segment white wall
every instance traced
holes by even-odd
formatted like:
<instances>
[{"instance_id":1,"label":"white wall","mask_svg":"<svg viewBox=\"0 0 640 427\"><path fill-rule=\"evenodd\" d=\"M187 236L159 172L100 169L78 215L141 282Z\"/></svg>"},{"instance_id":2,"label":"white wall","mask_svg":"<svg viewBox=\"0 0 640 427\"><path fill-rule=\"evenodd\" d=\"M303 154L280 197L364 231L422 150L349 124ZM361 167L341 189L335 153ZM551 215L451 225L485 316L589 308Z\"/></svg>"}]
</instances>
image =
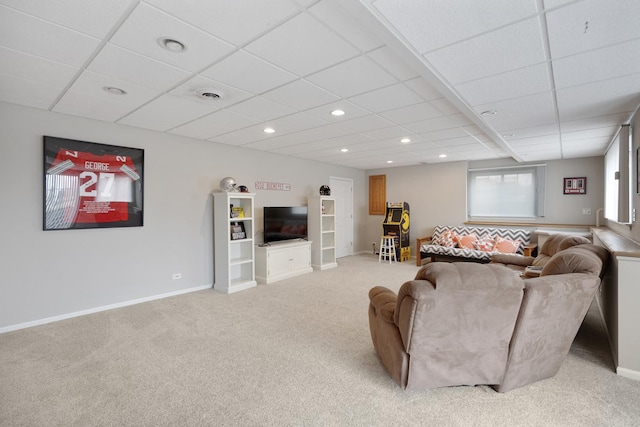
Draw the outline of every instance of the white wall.
<instances>
[{"instance_id":1,"label":"white wall","mask_svg":"<svg viewBox=\"0 0 640 427\"><path fill-rule=\"evenodd\" d=\"M291 183L290 192L256 190L257 224L261 224L261 208L266 205L305 205L308 196L315 195L322 184L328 184L330 176L354 179L354 220L357 225L366 199L365 171L255 151L99 121L79 118L0 102L0 147L2 151L2 166L0 170L1 207L0 212L0 329L126 302L211 285L213 281L213 239L211 190L217 189L221 178L231 176L254 192L254 181ZM42 231L43 135L140 148L145 150L144 226L132 228ZM172 280L172 273L182 272L182 280ZM357 228L354 233L356 249L360 238Z\"/></svg>"}]
</instances>

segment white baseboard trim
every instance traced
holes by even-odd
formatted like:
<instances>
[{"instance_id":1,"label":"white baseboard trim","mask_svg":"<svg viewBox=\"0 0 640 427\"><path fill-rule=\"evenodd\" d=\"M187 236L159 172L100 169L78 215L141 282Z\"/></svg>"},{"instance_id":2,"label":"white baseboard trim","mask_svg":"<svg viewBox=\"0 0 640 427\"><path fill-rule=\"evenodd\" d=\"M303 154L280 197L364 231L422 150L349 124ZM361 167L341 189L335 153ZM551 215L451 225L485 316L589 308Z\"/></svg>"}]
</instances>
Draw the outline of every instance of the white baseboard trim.
<instances>
[{"instance_id":1,"label":"white baseboard trim","mask_svg":"<svg viewBox=\"0 0 640 427\"><path fill-rule=\"evenodd\" d=\"M621 376L624 377L635 380L640 381L640 371L637 371L625 368L619 367L616 368L616 373Z\"/></svg>"},{"instance_id":2,"label":"white baseboard trim","mask_svg":"<svg viewBox=\"0 0 640 427\"><path fill-rule=\"evenodd\" d=\"M192 288L185 289L147 297L122 302L93 308L46 318L8 326L0 328L0 334L18 330L46 324L81 316L109 310L138 304L155 300L162 299L179 295L206 289L212 289L212 284L208 284Z\"/></svg>"}]
</instances>

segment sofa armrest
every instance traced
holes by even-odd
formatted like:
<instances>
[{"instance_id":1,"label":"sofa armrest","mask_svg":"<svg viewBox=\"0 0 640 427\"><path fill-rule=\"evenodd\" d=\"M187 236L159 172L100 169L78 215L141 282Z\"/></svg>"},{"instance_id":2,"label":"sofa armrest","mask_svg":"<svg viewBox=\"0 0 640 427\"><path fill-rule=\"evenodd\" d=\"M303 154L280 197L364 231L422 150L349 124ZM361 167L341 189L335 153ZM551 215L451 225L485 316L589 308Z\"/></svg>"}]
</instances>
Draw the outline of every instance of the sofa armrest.
<instances>
[{"instance_id":1,"label":"sofa armrest","mask_svg":"<svg viewBox=\"0 0 640 427\"><path fill-rule=\"evenodd\" d=\"M376 286L369 291L369 298L371 304L379 315L389 323L394 323L394 316L397 298L396 294L388 288L380 286Z\"/></svg>"},{"instance_id":2,"label":"sofa armrest","mask_svg":"<svg viewBox=\"0 0 640 427\"><path fill-rule=\"evenodd\" d=\"M422 261L420 249L423 244L426 243L431 242L432 238L432 236L429 236L425 237L421 237L416 239L416 263L417 267L422 265Z\"/></svg>"},{"instance_id":3,"label":"sofa armrest","mask_svg":"<svg viewBox=\"0 0 640 427\"><path fill-rule=\"evenodd\" d=\"M523 256L515 254L494 254L491 259L491 263L495 263L516 265L526 267L532 265L535 258L530 256Z\"/></svg>"}]
</instances>

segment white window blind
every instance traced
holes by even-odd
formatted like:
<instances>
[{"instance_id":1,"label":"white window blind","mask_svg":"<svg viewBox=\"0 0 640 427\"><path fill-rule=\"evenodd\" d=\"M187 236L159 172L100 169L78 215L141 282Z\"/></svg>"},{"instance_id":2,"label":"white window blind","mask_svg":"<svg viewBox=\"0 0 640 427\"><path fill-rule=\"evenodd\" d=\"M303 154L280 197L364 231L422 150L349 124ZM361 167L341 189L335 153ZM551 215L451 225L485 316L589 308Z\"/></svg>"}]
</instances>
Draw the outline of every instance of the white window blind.
<instances>
[{"instance_id":1,"label":"white window blind","mask_svg":"<svg viewBox=\"0 0 640 427\"><path fill-rule=\"evenodd\" d=\"M530 165L522 166L481 169L469 169L468 174L468 211L469 217L531 218L544 216L544 196L546 165Z\"/></svg>"},{"instance_id":2,"label":"white window blind","mask_svg":"<svg viewBox=\"0 0 640 427\"><path fill-rule=\"evenodd\" d=\"M630 151L632 146L631 130L629 125L622 125L618 133L607 151L605 155L605 218L621 223L630 223L632 206L631 205L633 184L631 184L632 158Z\"/></svg>"}]
</instances>

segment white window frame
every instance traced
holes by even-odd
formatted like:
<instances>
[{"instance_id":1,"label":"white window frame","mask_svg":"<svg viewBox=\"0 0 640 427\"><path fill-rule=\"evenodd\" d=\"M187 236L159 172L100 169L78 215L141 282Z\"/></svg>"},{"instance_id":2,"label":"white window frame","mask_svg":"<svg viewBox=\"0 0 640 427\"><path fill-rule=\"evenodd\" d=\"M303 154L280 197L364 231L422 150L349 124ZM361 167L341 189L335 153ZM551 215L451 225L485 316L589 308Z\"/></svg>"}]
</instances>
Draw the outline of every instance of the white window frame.
<instances>
[{"instance_id":1,"label":"white window frame","mask_svg":"<svg viewBox=\"0 0 640 427\"><path fill-rule=\"evenodd\" d=\"M534 220L544 215L546 177L546 164L529 164L531 165L469 169L467 183L467 214L469 219L481 219L485 218L498 219ZM494 183L497 183L497 193L490 194L492 206L497 206L495 211L489 212L477 206L477 191L478 179L494 176ZM525 176L531 174L529 184L524 184L523 191L517 193L523 197L531 197L524 201L530 206L524 211L517 212L518 208L517 201L512 200L509 191L514 191L514 175L521 175ZM501 185L510 185L508 189L501 189ZM510 182L505 181L505 177L511 177ZM516 177L516 181L521 180Z\"/></svg>"}]
</instances>

